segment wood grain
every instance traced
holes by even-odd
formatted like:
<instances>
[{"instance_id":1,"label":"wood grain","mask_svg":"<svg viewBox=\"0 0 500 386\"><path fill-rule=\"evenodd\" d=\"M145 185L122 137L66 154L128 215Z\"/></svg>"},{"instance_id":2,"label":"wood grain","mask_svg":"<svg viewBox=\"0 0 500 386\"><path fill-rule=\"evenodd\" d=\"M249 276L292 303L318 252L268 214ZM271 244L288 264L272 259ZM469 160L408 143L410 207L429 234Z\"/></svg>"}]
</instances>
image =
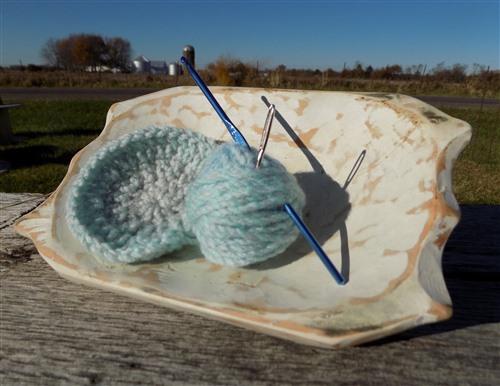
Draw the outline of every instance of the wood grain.
<instances>
[{"instance_id":1,"label":"wood grain","mask_svg":"<svg viewBox=\"0 0 500 386\"><path fill-rule=\"evenodd\" d=\"M500 377L499 363L500 357L500 206L462 206L463 219L448 242L444 256L444 275L454 303L455 315L449 322L419 328L366 346L337 350L325 350L303 346L188 314L169 310L98 290L73 284L59 277L39 256L30 241L15 234L11 226L14 220L43 201L42 195L1 193L0 198L0 263L1 321L0 336L0 385L42 384L284 384L400 384L411 385L434 384L498 384Z\"/></svg>"}]
</instances>

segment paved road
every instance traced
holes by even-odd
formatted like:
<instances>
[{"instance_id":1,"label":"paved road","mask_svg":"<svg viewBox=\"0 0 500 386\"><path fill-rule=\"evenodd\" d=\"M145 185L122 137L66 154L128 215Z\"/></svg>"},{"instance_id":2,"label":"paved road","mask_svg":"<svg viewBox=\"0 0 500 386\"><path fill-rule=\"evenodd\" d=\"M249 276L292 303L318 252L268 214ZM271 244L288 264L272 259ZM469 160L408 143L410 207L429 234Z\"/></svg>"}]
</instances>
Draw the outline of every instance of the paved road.
<instances>
[{"instance_id":1,"label":"paved road","mask_svg":"<svg viewBox=\"0 0 500 386\"><path fill-rule=\"evenodd\" d=\"M0 88L0 97L6 102L39 99L45 99L50 100L61 99L65 100L70 99L98 100L121 101L157 91L157 89L143 88L114 88L110 89L88 88Z\"/></svg>"},{"instance_id":2,"label":"paved road","mask_svg":"<svg viewBox=\"0 0 500 386\"><path fill-rule=\"evenodd\" d=\"M118 88L108 89L86 88L0 88L0 97L2 97L4 102L21 101L35 99L83 99L98 100L121 101L139 96L157 91L159 89L143 88ZM479 106L481 103L481 98L445 96L416 96L421 100L432 105L439 106ZM500 106L500 99L485 99L483 102L485 106Z\"/></svg>"}]
</instances>

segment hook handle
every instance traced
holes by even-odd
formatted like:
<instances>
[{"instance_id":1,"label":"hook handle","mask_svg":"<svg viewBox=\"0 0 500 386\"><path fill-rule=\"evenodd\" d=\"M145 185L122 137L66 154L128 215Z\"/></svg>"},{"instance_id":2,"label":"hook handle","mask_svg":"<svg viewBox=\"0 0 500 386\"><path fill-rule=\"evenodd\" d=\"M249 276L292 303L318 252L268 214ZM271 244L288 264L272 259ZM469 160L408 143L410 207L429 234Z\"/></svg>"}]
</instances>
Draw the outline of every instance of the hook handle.
<instances>
[{"instance_id":1,"label":"hook handle","mask_svg":"<svg viewBox=\"0 0 500 386\"><path fill-rule=\"evenodd\" d=\"M217 113L223 122L233 139L237 144L244 145L249 148L249 146L247 142L241 133L232 122L217 101L211 92L203 81L199 75L186 58L183 55L179 61L184 65L185 65L188 71L195 82L201 90Z\"/></svg>"}]
</instances>

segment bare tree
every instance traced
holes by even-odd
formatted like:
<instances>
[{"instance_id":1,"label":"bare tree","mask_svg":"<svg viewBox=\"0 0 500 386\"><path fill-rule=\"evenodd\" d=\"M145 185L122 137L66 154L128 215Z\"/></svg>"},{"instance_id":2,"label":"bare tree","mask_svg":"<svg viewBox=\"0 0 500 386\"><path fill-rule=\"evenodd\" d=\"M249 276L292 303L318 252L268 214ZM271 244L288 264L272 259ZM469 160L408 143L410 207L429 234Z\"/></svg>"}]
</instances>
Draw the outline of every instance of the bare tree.
<instances>
[{"instance_id":1,"label":"bare tree","mask_svg":"<svg viewBox=\"0 0 500 386\"><path fill-rule=\"evenodd\" d=\"M103 38L99 35L83 34L69 36L72 41L72 54L74 63L79 69L84 70L89 68L93 71L95 71L99 65L103 64L103 60L106 48Z\"/></svg>"},{"instance_id":2,"label":"bare tree","mask_svg":"<svg viewBox=\"0 0 500 386\"><path fill-rule=\"evenodd\" d=\"M463 64L455 64L451 67L447 67L444 62L440 62L431 70L435 80L443 82L454 82L459 83L465 81L467 76L466 74L467 66Z\"/></svg>"},{"instance_id":3,"label":"bare tree","mask_svg":"<svg viewBox=\"0 0 500 386\"><path fill-rule=\"evenodd\" d=\"M125 39L118 37L111 38L105 38L105 48L106 63L112 68L118 68L123 71L127 69L131 58L131 46L129 41Z\"/></svg>"},{"instance_id":4,"label":"bare tree","mask_svg":"<svg viewBox=\"0 0 500 386\"><path fill-rule=\"evenodd\" d=\"M95 71L100 65L108 65L122 69L126 68L130 60L131 48L130 43L126 40L120 37L110 38L103 38L102 36L94 34L73 34L67 37L59 39L49 39L41 49L41 55L47 64L63 68L69 70L88 70Z\"/></svg>"},{"instance_id":5,"label":"bare tree","mask_svg":"<svg viewBox=\"0 0 500 386\"><path fill-rule=\"evenodd\" d=\"M56 54L58 62L62 68L66 69L71 70L75 68L73 53L73 45L74 43L72 38L61 39L57 40L56 45Z\"/></svg>"},{"instance_id":6,"label":"bare tree","mask_svg":"<svg viewBox=\"0 0 500 386\"><path fill-rule=\"evenodd\" d=\"M51 66L58 67L59 67L60 64L58 59L57 50L57 43L55 39L51 38L43 45L40 54L45 63Z\"/></svg>"}]
</instances>

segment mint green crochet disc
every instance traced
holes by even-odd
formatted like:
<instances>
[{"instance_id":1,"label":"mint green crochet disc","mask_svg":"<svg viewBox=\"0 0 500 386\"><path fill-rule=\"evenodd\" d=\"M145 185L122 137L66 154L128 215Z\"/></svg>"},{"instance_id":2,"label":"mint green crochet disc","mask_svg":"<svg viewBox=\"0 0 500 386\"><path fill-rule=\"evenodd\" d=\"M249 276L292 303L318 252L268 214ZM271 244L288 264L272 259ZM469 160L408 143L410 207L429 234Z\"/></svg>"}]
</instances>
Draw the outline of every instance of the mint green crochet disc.
<instances>
[{"instance_id":1,"label":"mint green crochet disc","mask_svg":"<svg viewBox=\"0 0 500 386\"><path fill-rule=\"evenodd\" d=\"M182 222L181 214L187 187L197 174L202 163L215 147L215 141L191 131L168 127L148 127L108 143L96 153L83 168L71 189L67 207L67 219L72 232L86 248L98 257L111 263L131 263L150 260L180 248L185 245L196 243L195 236L186 231Z\"/></svg>"}]
</instances>

